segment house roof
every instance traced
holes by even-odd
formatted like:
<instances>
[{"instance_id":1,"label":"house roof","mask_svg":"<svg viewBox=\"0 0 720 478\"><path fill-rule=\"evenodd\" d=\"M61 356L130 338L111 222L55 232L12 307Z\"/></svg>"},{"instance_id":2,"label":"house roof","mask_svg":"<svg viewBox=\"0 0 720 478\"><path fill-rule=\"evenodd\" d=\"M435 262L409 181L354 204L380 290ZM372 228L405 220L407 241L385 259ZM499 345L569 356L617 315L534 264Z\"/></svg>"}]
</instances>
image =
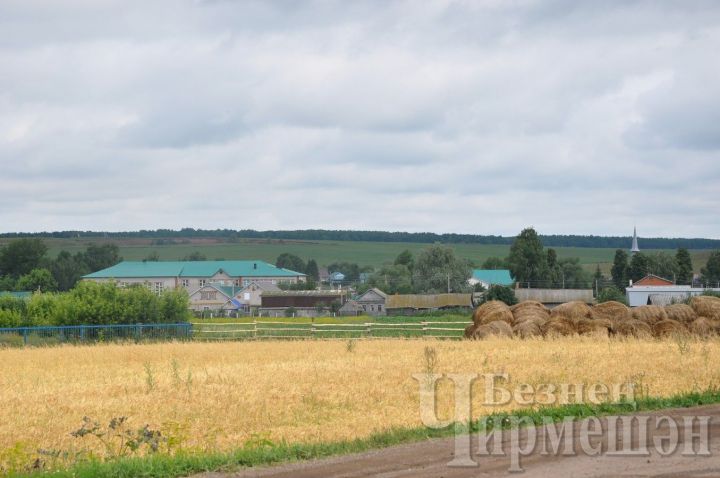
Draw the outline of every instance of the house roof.
<instances>
[{"instance_id":1,"label":"house roof","mask_svg":"<svg viewBox=\"0 0 720 478\"><path fill-rule=\"evenodd\" d=\"M304 296L327 297L340 297L346 295L346 291L326 290L303 290L299 291L283 290L277 291L267 291L262 294L263 297L295 297Z\"/></svg>"},{"instance_id":2,"label":"house roof","mask_svg":"<svg viewBox=\"0 0 720 478\"><path fill-rule=\"evenodd\" d=\"M637 285L640 286L659 286L676 285L672 281L652 274L649 274L641 279L633 283L633 286Z\"/></svg>"},{"instance_id":3,"label":"house roof","mask_svg":"<svg viewBox=\"0 0 720 478\"><path fill-rule=\"evenodd\" d=\"M370 293L374 293L385 299L389 296L381 290L377 288L371 288L356 298L355 300L360 300L368 294Z\"/></svg>"},{"instance_id":4,"label":"house roof","mask_svg":"<svg viewBox=\"0 0 720 478\"><path fill-rule=\"evenodd\" d=\"M305 274L278 267L260 260L244 260L241 261L125 261L108 268L83 276L85 278L141 278L164 277L211 277L222 270L231 277L291 277L304 276Z\"/></svg>"},{"instance_id":5,"label":"house roof","mask_svg":"<svg viewBox=\"0 0 720 478\"><path fill-rule=\"evenodd\" d=\"M385 307L387 309L427 309L449 307L472 307L471 294L452 294L416 295L388 295Z\"/></svg>"},{"instance_id":6,"label":"house roof","mask_svg":"<svg viewBox=\"0 0 720 478\"><path fill-rule=\"evenodd\" d=\"M514 284L509 270L505 269L499 269L495 270L489 269L474 269L473 271L472 278L486 283L507 286Z\"/></svg>"}]
</instances>

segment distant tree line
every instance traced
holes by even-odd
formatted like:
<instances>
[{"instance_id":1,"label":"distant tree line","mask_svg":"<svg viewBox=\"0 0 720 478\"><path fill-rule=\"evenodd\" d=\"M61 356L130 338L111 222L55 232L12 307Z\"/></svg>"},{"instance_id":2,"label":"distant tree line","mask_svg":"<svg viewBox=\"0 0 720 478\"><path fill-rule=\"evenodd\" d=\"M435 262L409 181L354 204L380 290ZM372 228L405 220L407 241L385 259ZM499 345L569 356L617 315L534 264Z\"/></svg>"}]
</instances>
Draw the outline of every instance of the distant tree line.
<instances>
[{"instance_id":1,"label":"distant tree line","mask_svg":"<svg viewBox=\"0 0 720 478\"><path fill-rule=\"evenodd\" d=\"M674 255L663 251L649 253L639 252L630 256L626 250L622 249L616 250L611 271L612 280L618 288L623 289L628 286L630 280L637 281L650 274L681 284L688 285L693 283L693 264L688 250L684 248L679 248ZM717 287L720 282L720 250L711 252L705 267L701 267L700 284Z\"/></svg>"},{"instance_id":2,"label":"distant tree line","mask_svg":"<svg viewBox=\"0 0 720 478\"><path fill-rule=\"evenodd\" d=\"M72 254L66 251L61 251L55 258L49 257L47 247L40 238L22 238L11 241L5 246L0 249L0 291L10 291L14 290L25 291L66 291L72 289L83 275L109 267L121 261L118 245L112 244L90 244L85 251Z\"/></svg>"},{"instance_id":3,"label":"distant tree line","mask_svg":"<svg viewBox=\"0 0 720 478\"><path fill-rule=\"evenodd\" d=\"M178 230L164 229L118 232L68 231L30 233L0 233L0 238L38 237L43 238L98 238L102 237L115 238L150 238L160 240L182 239L204 237L221 238L231 242L242 239L317 240L387 242L465 244L512 244L516 238L511 236L460 234L440 234L425 232L413 233L407 232L335 230L312 229L308 230L269 231L220 229L210 230L203 229L184 228ZM559 235L542 235L538 236L545 246L556 247L628 248L631 240L631 236ZM720 248L720 240L701 238L641 238L641 247L649 249L713 249Z\"/></svg>"}]
</instances>

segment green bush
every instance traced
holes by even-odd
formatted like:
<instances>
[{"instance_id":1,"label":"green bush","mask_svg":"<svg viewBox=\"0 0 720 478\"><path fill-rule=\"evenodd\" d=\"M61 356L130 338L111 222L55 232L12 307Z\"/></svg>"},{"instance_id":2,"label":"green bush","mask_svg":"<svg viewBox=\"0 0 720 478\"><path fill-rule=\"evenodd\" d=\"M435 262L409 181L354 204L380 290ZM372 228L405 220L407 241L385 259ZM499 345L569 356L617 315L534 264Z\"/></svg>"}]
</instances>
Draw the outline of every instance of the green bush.
<instances>
[{"instance_id":1,"label":"green bush","mask_svg":"<svg viewBox=\"0 0 720 478\"><path fill-rule=\"evenodd\" d=\"M620 302L627 305L627 300L626 295L615 286L609 286L599 291L597 298L597 302L600 303L611 301L615 301Z\"/></svg>"},{"instance_id":2,"label":"green bush","mask_svg":"<svg viewBox=\"0 0 720 478\"><path fill-rule=\"evenodd\" d=\"M141 286L119 288L113 283L80 282L72 291L61 293L35 293L28 300L0 297L0 327L27 326L98 325L184 322L189 320L188 295L184 290L167 290L158 295Z\"/></svg>"},{"instance_id":3,"label":"green bush","mask_svg":"<svg viewBox=\"0 0 720 478\"><path fill-rule=\"evenodd\" d=\"M518 303L517 299L512 288L504 286L498 285L491 285L487 292L483 295L483 302L494 300L501 301L508 305L513 305Z\"/></svg>"}]
</instances>

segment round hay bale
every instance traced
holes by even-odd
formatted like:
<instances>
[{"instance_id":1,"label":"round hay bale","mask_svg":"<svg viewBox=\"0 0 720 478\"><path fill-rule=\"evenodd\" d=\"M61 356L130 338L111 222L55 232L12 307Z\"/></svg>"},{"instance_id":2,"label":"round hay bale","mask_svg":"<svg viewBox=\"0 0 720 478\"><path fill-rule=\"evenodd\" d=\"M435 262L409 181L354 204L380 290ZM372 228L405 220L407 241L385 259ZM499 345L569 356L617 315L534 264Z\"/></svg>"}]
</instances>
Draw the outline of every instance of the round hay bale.
<instances>
[{"instance_id":1,"label":"round hay bale","mask_svg":"<svg viewBox=\"0 0 720 478\"><path fill-rule=\"evenodd\" d=\"M714 322L707 318L703 317L699 317L688 325L688 328L692 334L701 337L707 337L716 334L716 327Z\"/></svg>"},{"instance_id":2,"label":"round hay bale","mask_svg":"<svg viewBox=\"0 0 720 478\"><path fill-rule=\"evenodd\" d=\"M615 333L621 336L638 338L639 339L644 339L651 338L653 335L651 327L646 323L633 318L626 320L617 322L615 326Z\"/></svg>"},{"instance_id":3,"label":"round hay bale","mask_svg":"<svg viewBox=\"0 0 720 478\"><path fill-rule=\"evenodd\" d=\"M514 305L510 307L511 311L514 312L519 309L532 308L542 309L547 310L547 309L541 302L533 300L525 300Z\"/></svg>"},{"instance_id":4,"label":"round hay bale","mask_svg":"<svg viewBox=\"0 0 720 478\"><path fill-rule=\"evenodd\" d=\"M695 321L698 317L696 313L693 308L688 305L684 304L674 304L665 306L665 311L668 319L677 321L687 325Z\"/></svg>"},{"instance_id":5,"label":"round hay bale","mask_svg":"<svg viewBox=\"0 0 720 478\"><path fill-rule=\"evenodd\" d=\"M576 322L583 318L592 319L592 308L582 301L573 301L561 304L551 310L550 318L567 319Z\"/></svg>"},{"instance_id":6,"label":"round hay bale","mask_svg":"<svg viewBox=\"0 0 720 478\"><path fill-rule=\"evenodd\" d=\"M541 337L543 334L542 326L538 321L532 320L526 320L522 322L515 325L512 330L515 335L520 338L525 339L533 337Z\"/></svg>"},{"instance_id":7,"label":"round hay bale","mask_svg":"<svg viewBox=\"0 0 720 478\"><path fill-rule=\"evenodd\" d=\"M511 326L506 322L502 320L498 320L477 326L471 337L477 340L495 336L496 337L502 337L513 338L513 332Z\"/></svg>"},{"instance_id":8,"label":"round hay bale","mask_svg":"<svg viewBox=\"0 0 720 478\"><path fill-rule=\"evenodd\" d=\"M690 299L690 305L699 317L700 316L715 320L720 320L720 298L709 296L695 296Z\"/></svg>"},{"instance_id":9,"label":"round hay bale","mask_svg":"<svg viewBox=\"0 0 720 478\"><path fill-rule=\"evenodd\" d=\"M472 323L465 328L464 332L464 336L467 338L472 338L474 332L477 326L473 323Z\"/></svg>"},{"instance_id":10,"label":"round hay bale","mask_svg":"<svg viewBox=\"0 0 720 478\"><path fill-rule=\"evenodd\" d=\"M485 324L496 321L503 321L513 326L514 319L513 315L508 306L504 302L498 301L489 301L476 308L473 314L473 322L477 325Z\"/></svg>"},{"instance_id":11,"label":"round hay bale","mask_svg":"<svg viewBox=\"0 0 720 478\"><path fill-rule=\"evenodd\" d=\"M654 305L644 305L632 309L632 317L637 320L644 322L652 326L657 323L668 319L667 315L663 307Z\"/></svg>"},{"instance_id":12,"label":"round hay bale","mask_svg":"<svg viewBox=\"0 0 720 478\"><path fill-rule=\"evenodd\" d=\"M614 324L611 320L605 319L581 319L576 324L576 329L580 335L602 335L607 336L614 331Z\"/></svg>"},{"instance_id":13,"label":"round hay bale","mask_svg":"<svg viewBox=\"0 0 720 478\"><path fill-rule=\"evenodd\" d=\"M524 301L510 308L514 317L514 323L517 324L529 320L539 320L546 321L549 317L550 313L548 309L538 301Z\"/></svg>"},{"instance_id":14,"label":"round hay bale","mask_svg":"<svg viewBox=\"0 0 720 478\"><path fill-rule=\"evenodd\" d=\"M671 337L675 336L688 335L689 333L688 329L683 324L679 322L674 320L666 319L667 320L662 320L656 323L652 326L653 334L656 337Z\"/></svg>"},{"instance_id":15,"label":"round hay bale","mask_svg":"<svg viewBox=\"0 0 720 478\"><path fill-rule=\"evenodd\" d=\"M608 301L595 305L592 309L593 318L597 319L618 320L627 320L632 318L629 307L617 301Z\"/></svg>"},{"instance_id":16,"label":"round hay bale","mask_svg":"<svg viewBox=\"0 0 720 478\"><path fill-rule=\"evenodd\" d=\"M543 325L543 332L546 337L567 336L578 334L574 322L568 319L562 318L552 318Z\"/></svg>"}]
</instances>

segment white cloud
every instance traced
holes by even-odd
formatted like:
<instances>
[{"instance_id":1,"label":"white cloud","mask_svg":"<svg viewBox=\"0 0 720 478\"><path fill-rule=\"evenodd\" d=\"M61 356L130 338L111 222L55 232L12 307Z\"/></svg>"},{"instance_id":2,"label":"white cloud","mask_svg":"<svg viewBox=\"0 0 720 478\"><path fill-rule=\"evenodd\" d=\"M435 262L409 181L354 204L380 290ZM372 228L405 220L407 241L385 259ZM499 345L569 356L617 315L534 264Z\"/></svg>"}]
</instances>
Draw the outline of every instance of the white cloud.
<instances>
[{"instance_id":1,"label":"white cloud","mask_svg":"<svg viewBox=\"0 0 720 478\"><path fill-rule=\"evenodd\" d=\"M343 228L511 234L532 223L544 233L626 234L635 223L644 235L720 237L716 214L720 173L720 67L714 55L720 45L720 10L714 2L615 2L599 7L587 2L221 2L37 1L3 1L0 15L0 231L66 229L129 229L171 227L290 228Z\"/></svg>"}]
</instances>

